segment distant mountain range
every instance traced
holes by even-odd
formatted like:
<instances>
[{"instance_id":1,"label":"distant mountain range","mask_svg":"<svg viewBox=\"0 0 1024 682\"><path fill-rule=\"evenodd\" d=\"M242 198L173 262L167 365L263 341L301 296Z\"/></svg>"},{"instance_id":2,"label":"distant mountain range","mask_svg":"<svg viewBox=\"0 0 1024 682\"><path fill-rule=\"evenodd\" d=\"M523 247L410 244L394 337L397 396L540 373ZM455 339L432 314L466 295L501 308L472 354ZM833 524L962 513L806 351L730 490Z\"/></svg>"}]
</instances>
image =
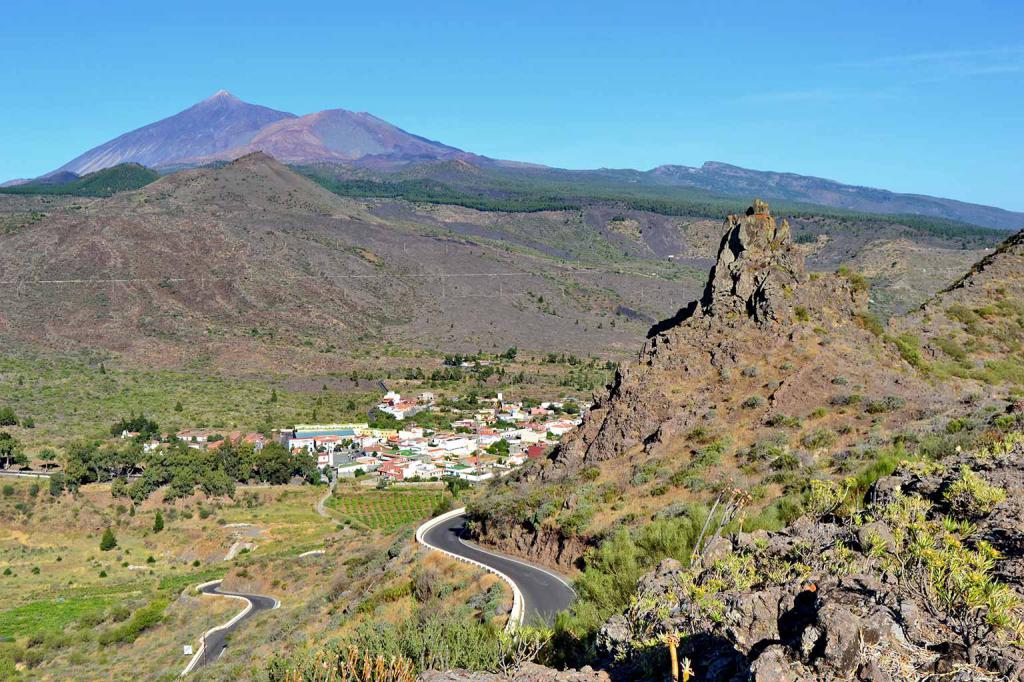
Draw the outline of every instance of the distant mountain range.
<instances>
[{"instance_id":1,"label":"distant mountain range","mask_svg":"<svg viewBox=\"0 0 1024 682\"><path fill-rule=\"evenodd\" d=\"M699 168L675 165L664 165L649 171L649 175L670 185L698 188L721 194L760 197L828 206L863 212L887 214L911 214L945 218L984 226L1008 229L1019 229L1024 226L1024 213L1017 213L998 208L924 195L897 193L881 189L843 184L833 180L782 172L751 170L720 162L706 162Z\"/></svg>"},{"instance_id":2,"label":"distant mountain range","mask_svg":"<svg viewBox=\"0 0 1024 682\"><path fill-rule=\"evenodd\" d=\"M416 176L415 166L426 165L425 177L432 177L438 161L460 162L459 175L480 167L507 176L509 180L552 183L599 182L615 186L699 190L704 195L748 200L750 196L878 214L903 214L945 219L1001 229L1020 229L1024 224L1024 213L954 200L843 184L832 180L787 173L752 170L711 161L699 167L664 165L648 171L599 169L591 171L572 171L487 158L404 131L368 113L331 109L301 116L248 103L223 90L179 113L120 136L82 154L52 172L32 182L62 184L86 174L125 163L135 163L164 172L228 161L259 150L286 164L302 166L329 164L386 173L399 171Z\"/></svg>"}]
</instances>

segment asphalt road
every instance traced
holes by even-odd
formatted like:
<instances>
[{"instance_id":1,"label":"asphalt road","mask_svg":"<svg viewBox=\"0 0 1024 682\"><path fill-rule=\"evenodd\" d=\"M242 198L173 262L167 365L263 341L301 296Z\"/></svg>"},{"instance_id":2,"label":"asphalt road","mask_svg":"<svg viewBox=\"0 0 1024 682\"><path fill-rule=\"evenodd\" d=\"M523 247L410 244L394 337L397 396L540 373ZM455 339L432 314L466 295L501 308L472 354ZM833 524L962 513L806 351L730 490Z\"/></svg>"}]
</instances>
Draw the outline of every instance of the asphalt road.
<instances>
[{"instance_id":1,"label":"asphalt road","mask_svg":"<svg viewBox=\"0 0 1024 682\"><path fill-rule=\"evenodd\" d=\"M226 648L228 636L254 615L259 612L274 609L278 603L275 599L267 596L220 591L220 581L203 587L200 591L205 594L242 597L252 603L252 609L244 616L227 628L220 629L208 635L205 640L205 648L202 656L196 666L198 668L218 660Z\"/></svg>"},{"instance_id":2,"label":"asphalt road","mask_svg":"<svg viewBox=\"0 0 1024 682\"><path fill-rule=\"evenodd\" d=\"M519 588L523 596L525 618L524 623L530 625L539 619L550 625L558 612L567 609L576 596L566 580L546 569L484 550L462 539L461 535L465 520L464 516L457 516L432 528L424 534L423 538L428 544L445 550L462 557L474 560L500 571L509 577Z\"/></svg>"}]
</instances>

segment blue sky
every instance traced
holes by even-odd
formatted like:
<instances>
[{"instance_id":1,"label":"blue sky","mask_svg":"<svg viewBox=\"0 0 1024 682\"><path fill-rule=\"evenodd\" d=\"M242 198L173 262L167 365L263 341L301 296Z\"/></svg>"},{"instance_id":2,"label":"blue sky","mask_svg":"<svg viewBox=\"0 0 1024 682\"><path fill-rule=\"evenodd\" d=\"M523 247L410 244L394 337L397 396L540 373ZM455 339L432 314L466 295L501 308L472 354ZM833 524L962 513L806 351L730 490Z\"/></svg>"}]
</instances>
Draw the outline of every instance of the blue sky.
<instances>
[{"instance_id":1,"label":"blue sky","mask_svg":"<svg viewBox=\"0 0 1024 682\"><path fill-rule=\"evenodd\" d=\"M927 193L1024 211L1024 3L1016 1L820 2L567 2L212 3L50 2L11 2L0 17L0 179L41 174L107 139L178 111L223 88L248 101L298 113L338 107L368 111L410 131L481 154L571 168L626 167L645 169L664 163L695 165L713 159L759 169L786 170L901 191Z\"/></svg>"}]
</instances>

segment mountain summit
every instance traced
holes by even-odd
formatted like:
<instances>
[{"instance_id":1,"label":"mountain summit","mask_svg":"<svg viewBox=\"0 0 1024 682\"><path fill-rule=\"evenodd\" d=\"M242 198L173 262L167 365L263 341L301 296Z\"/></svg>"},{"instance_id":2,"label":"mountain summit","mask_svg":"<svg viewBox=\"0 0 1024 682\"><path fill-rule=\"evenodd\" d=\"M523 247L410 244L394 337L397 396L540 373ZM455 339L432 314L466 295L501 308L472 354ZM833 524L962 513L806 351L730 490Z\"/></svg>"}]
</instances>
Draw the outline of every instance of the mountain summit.
<instances>
[{"instance_id":1,"label":"mountain summit","mask_svg":"<svg viewBox=\"0 0 1024 682\"><path fill-rule=\"evenodd\" d=\"M258 132L244 148L246 152L262 151L285 163L304 163L328 161L349 162L363 160L368 164L371 160L404 162L420 160L436 160L465 155L461 150L408 133L370 114L339 109L332 109L294 118L282 119L268 125ZM236 157L239 149L231 149L215 157Z\"/></svg>"},{"instance_id":2,"label":"mountain summit","mask_svg":"<svg viewBox=\"0 0 1024 682\"><path fill-rule=\"evenodd\" d=\"M175 115L129 132L90 150L70 161L55 172L69 171L81 175L128 162L133 162L154 168L188 164L196 159L223 156L227 151L246 145L265 126L280 120L295 118L293 114L243 102L225 90L221 90L212 96Z\"/></svg>"},{"instance_id":3,"label":"mountain summit","mask_svg":"<svg viewBox=\"0 0 1024 682\"><path fill-rule=\"evenodd\" d=\"M253 152L262 151L286 163L352 162L364 159L368 163L421 161L470 156L455 148L411 134L367 113L333 109L301 116L247 103L222 89L210 97L177 114L122 135L82 154L50 174L70 172L81 175L127 162L134 162L153 168L199 165L216 161L230 161Z\"/></svg>"}]
</instances>

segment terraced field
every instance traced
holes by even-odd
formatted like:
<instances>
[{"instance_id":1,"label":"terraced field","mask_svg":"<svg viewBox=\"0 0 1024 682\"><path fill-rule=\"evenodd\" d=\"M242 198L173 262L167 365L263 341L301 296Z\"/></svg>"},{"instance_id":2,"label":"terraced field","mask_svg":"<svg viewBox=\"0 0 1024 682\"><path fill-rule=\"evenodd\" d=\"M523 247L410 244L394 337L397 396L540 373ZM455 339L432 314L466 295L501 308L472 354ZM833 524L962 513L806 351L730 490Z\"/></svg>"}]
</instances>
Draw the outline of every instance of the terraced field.
<instances>
[{"instance_id":1,"label":"terraced field","mask_svg":"<svg viewBox=\"0 0 1024 682\"><path fill-rule=\"evenodd\" d=\"M327 503L328 507L353 526L391 532L403 526L429 517L449 495L444 489L420 489L357 491L350 488L340 488Z\"/></svg>"}]
</instances>

